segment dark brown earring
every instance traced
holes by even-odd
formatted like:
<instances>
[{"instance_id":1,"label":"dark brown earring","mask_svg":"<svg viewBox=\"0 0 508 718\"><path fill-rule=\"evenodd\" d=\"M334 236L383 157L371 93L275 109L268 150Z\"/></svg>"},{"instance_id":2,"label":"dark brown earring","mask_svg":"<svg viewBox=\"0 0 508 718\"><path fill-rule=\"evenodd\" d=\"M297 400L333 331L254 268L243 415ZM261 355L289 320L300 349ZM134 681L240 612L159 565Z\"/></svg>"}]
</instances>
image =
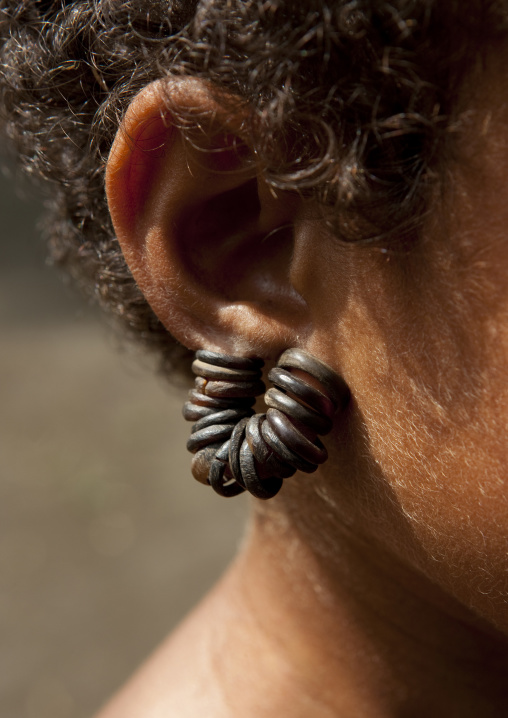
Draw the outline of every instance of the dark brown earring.
<instances>
[{"instance_id":1,"label":"dark brown earring","mask_svg":"<svg viewBox=\"0 0 508 718\"><path fill-rule=\"evenodd\" d=\"M257 397L265 391L262 375L262 359L231 356L203 350L197 352L192 368L197 377L183 410L184 418L194 422L187 447L194 455L191 472L197 480L210 486L222 496L234 496L246 490L259 499L271 499L280 489L284 480L299 470L310 474L327 459L327 451L318 437L325 435L332 429L334 413L348 403L349 390L346 384L330 367L303 350L293 348L284 352L267 376L274 386L265 393L264 399L268 409L266 414L255 414L253 407ZM305 380L307 374L319 383L319 388Z\"/></svg>"}]
</instances>

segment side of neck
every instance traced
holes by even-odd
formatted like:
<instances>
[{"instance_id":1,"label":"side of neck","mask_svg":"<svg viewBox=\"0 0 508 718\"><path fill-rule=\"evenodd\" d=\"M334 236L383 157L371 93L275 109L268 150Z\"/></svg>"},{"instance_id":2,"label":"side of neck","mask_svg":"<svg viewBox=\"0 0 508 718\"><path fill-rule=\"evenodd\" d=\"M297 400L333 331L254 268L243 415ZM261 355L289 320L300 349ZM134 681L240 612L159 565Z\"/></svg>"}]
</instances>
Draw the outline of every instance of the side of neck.
<instances>
[{"instance_id":1,"label":"side of neck","mask_svg":"<svg viewBox=\"0 0 508 718\"><path fill-rule=\"evenodd\" d=\"M505 710L507 697L508 640L494 630L482 625L464 609L455 613L455 607L421 576L411 574L407 568L387 569L382 559L344 540L334 560L318 556L289 523L255 519L243 550L219 589L228 600L226 624L217 628L217 641L225 648L223 676L229 676L241 684L243 675L256 676L256 685L262 686L268 703L276 705L279 691L304 705L313 704L312 715L416 716L498 716ZM236 667L227 666L230 655ZM249 669L240 666L245 659Z\"/></svg>"}]
</instances>

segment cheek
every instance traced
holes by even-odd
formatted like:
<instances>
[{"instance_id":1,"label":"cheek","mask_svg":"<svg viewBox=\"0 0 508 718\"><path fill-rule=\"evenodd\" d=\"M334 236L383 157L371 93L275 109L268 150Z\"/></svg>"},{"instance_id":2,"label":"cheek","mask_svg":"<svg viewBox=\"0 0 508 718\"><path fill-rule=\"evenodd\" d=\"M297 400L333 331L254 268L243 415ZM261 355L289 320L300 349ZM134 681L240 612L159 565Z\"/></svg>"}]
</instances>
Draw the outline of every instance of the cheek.
<instances>
[{"instance_id":1,"label":"cheek","mask_svg":"<svg viewBox=\"0 0 508 718\"><path fill-rule=\"evenodd\" d=\"M461 317L462 308L455 306L448 318L435 292L403 301L392 284L390 292L379 286L372 289L373 303L365 297L351 303L340 327L342 361L346 364L355 403L352 419L353 447L348 461L352 471L348 489L353 507L359 507L358 524L392 552L419 569L451 595L508 633L508 433L508 304L498 300L497 309L490 319Z\"/></svg>"},{"instance_id":2,"label":"cheek","mask_svg":"<svg viewBox=\"0 0 508 718\"><path fill-rule=\"evenodd\" d=\"M406 541L396 540L396 548L412 561L416 561L425 573L461 601L508 632L508 617L506 607L508 599L508 517L507 480L508 454L506 446L506 391L503 391L503 411L497 411L498 396L485 396L485 401L471 417L469 425L448 425L446 421L425 423L404 399L404 394L384 396L383 412L373 410L366 418L372 460L379 469L399 513L399 520L406 534ZM400 539L400 528L388 535L384 526L385 539ZM386 415L397 418L387 425Z\"/></svg>"},{"instance_id":3,"label":"cheek","mask_svg":"<svg viewBox=\"0 0 508 718\"><path fill-rule=\"evenodd\" d=\"M448 196L439 199L424 236L407 252L376 253L361 249L340 250L320 263L314 287L324 289L316 322L320 356L342 373L353 393L352 411L327 442L331 459L323 468L321 482L315 483L317 495L324 501L329 513L350 536L361 538L368 551L384 550L423 573L450 595L508 633L508 200L508 116L492 136L506 138L505 146L491 146L479 131L472 134L479 146L468 140L470 154L447 185Z\"/></svg>"}]
</instances>

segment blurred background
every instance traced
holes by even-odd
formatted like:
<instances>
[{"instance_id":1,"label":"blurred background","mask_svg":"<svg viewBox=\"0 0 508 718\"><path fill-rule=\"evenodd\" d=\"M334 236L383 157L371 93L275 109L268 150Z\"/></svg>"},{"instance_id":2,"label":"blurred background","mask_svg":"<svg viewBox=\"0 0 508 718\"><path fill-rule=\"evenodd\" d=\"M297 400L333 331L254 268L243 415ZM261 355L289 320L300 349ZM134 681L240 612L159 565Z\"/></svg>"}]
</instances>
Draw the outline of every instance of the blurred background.
<instances>
[{"instance_id":1,"label":"blurred background","mask_svg":"<svg viewBox=\"0 0 508 718\"><path fill-rule=\"evenodd\" d=\"M63 283L56 270L46 265L44 248L35 228L43 206L34 194L19 191L5 170L0 179L0 712L1 718L89 718L212 585L233 555L241 537L246 505L241 497L227 502L192 479L185 444L190 428L181 417L182 395L154 375L149 361L119 346L99 315Z\"/></svg>"}]
</instances>

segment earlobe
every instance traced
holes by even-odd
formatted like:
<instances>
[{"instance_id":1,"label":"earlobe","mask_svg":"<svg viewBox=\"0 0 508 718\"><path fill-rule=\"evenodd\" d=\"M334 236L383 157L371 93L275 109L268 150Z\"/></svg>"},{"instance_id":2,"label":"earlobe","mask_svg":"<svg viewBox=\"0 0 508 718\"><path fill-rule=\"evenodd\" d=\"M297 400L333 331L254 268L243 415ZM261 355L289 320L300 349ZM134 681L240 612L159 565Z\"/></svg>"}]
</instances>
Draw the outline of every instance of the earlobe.
<instances>
[{"instance_id":1,"label":"earlobe","mask_svg":"<svg viewBox=\"0 0 508 718\"><path fill-rule=\"evenodd\" d=\"M293 222L299 200L296 196L277 196L268 186L257 168L248 137L244 136L241 112L235 117L225 112L204 83L187 77L167 84L160 81L150 85L133 100L115 140L108 161L106 186L111 217L126 260L140 288L156 313L171 333L188 348L206 347L233 353L252 352L268 357L277 355L306 331L306 304L290 283L290 267L293 254Z\"/></svg>"}]
</instances>

